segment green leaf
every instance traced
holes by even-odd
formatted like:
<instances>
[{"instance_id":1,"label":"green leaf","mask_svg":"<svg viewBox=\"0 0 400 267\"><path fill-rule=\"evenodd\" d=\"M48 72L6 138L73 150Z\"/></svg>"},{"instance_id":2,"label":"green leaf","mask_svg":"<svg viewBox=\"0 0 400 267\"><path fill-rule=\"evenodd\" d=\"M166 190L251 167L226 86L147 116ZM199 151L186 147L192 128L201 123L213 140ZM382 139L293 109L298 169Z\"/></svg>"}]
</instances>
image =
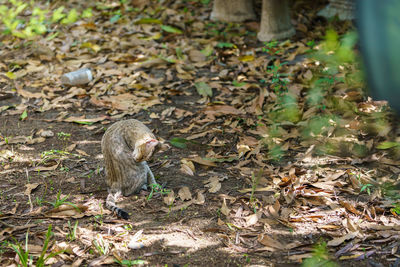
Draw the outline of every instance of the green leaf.
<instances>
[{"instance_id":1,"label":"green leaf","mask_svg":"<svg viewBox=\"0 0 400 267\"><path fill-rule=\"evenodd\" d=\"M64 6L61 6L55 10L52 15L51 21L54 23L62 19L66 16L63 12L64 8Z\"/></svg>"},{"instance_id":2,"label":"green leaf","mask_svg":"<svg viewBox=\"0 0 400 267\"><path fill-rule=\"evenodd\" d=\"M200 51L207 57L213 54L214 50L212 46L210 45L208 45L203 49Z\"/></svg>"},{"instance_id":3,"label":"green leaf","mask_svg":"<svg viewBox=\"0 0 400 267\"><path fill-rule=\"evenodd\" d=\"M38 34L44 34L47 30L46 26L42 24L39 24L35 25L32 27L34 32L36 32Z\"/></svg>"},{"instance_id":4,"label":"green leaf","mask_svg":"<svg viewBox=\"0 0 400 267\"><path fill-rule=\"evenodd\" d=\"M94 124L94 122L82 121L72 121L79 124L90 125Z\"/></svg>"},{"instance_id":5,"label":"green leaf","mask_svg":"<svg viewBox=\"0 0 400 267\"><path fill-rule=\"evenodd\" d=\"M232 82L232 84L236 87L240 87L246 85L246 83L244 82L239 82L235 80L235 81Z\"/></svg>"},{"instance_id":6,"label":"green leaf","mask_svg":"<svg viewBox=\"0 0 400 267\"><path fill-rule=\"evenodd\" d=\"M236 48L236 45L235 45L231 43L223 42L219 42L217 45L218 48Z\"/></svg>"},{"instance_id":7,"label":"green leaf","mask_svg":"<svg viewBox=\"0 0 400 267\"><path fill-rule=\"evenodd\" d=\"M187 147L187 143L190 141L184 138L180 138L174 137L176 138L173 138L169 141L171 145L172 145L178 148L185 149Z\"/></svg>"},{"instance_id":8,"label":"green leaf","mask_svg":"<svg viewBox=\"0 0 400 267\"><path fill-rule=\"evenodd\" d=\"M400 143L396 142L392 142L387 141L383 142L380 142L382 143L378 144L376 148L379 149L389 149L391 148L400 146Z\"/></svg>"},{"instance_id":9,"label":"green leaf","mask_svg":"<svg viewBox=\"0 0 400 267\"><path fill-rule=\"evenodd\" d=\"M61 23L64 24L71 24L77 21L79 16L78 15L77 11L75 10L77 9L71 9L66 18L62 19Z\"/></svg>"},{"instance_id":10,"label":"green leaf","mask_svg":"<svg viewBox=\"0 0 400 267\"><path fill-rule=\"evenodd\" d=\"M82 18L89 18L93 16L92 9L90 8L88 8L84 10L81 15Z\"/></svg>"},{"instance_id":11,"label":"green leaf","mask_svg":"<svg viewBox=\"0 0 400 267\"><path fill-rule=\"evenodd\" d=\"M195 86L197 90L198 94L204 97L208 96L212 97L212 89L207 83L203 82L197 82L196 84L195 82Z\"/></svg>"},{"instance_id":12,"label":"green leaf","mask_svg":"<svg viewBox=\"0 0 400 267\"><path fill-rule=\"evenodd\" d=\"M53 39L58 36L59 32L56 32L52 34L47 37L46 38L47 41L49 41Z\"/></svg>"},{"instance_id":13,"label":"green leaf","mask_svg":"<svg viewBox=\"0 0 400 267\"><path fill-rule=\"evenodd\" d=\"M183 33L182 30L179 29L168 25L161 25L161 29L164 31L171 33L181 34Z\"/></svg>"},{"instance_id":14,"label":"green leaf","mask_svg":"<svg viewBox=\"0 0 400 267\"><path fill-rule=\"evenodd\" d=\"M26 119L28 115L27 110L23 110L25 111L20 115L20 120L22 120Z\"/></svg>"},{"instance_id":15,"label":"green leaf","mask_svg":"<svg viewBox=\"0 0 400 267\"><path fill-rule=\"evenodd\" d=\"M11 73L10 71L6 73L6 75L8 78L14 80L12 79L16 79L16 75L12 72Z\"/></svg>"},{"instance_id":16,"label":"green leaf","mask_svg":"<svg viewBox=\"0 0 400 267\"><path fill-rule=\"evenodd\" d=\"M134 22L135 25L142 24L162 24L161 20L152 18L142 18Z\"/></svg>"},{"instance_id":17,"label":"green leaf","mask_svg":"<svg viewBox=\"0 0 400 267\"><path fill-rule=\"evenodd\" d=\"M110 18L110 23L114 23L118 21L121 17L121 15L118 14L114 15L114 16Z\"/></svg>"}]
</instances>

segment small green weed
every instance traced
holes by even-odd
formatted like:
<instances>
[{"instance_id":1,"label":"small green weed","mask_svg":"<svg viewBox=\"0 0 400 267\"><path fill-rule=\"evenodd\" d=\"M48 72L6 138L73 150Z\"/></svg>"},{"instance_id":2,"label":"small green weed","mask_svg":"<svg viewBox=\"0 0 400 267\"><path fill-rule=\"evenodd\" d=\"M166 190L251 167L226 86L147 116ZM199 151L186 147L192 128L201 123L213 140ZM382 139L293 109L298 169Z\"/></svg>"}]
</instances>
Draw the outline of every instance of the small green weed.
<instances>
[{"instance_id":1,"label":"small green weed","mask_svg":"<svg viewBox=\"0 0 400 267\"><path fill-rule=\"evenodd\" d=\"M76 233L78 224L78 220L76 221L74 226L71 225L70 221L68 221L68 227L69 233L67 235L67 240L68 238L71 242L72 241L76 240Z\"/></svg>"},{"instance_id":2,"label":"small green weed","mask_svg":"<svg viewBox=\"0 0 400 267\"><path fill-rule=\"evenodd\" d=\"M56 28L56 24L69 25L81 18L87 18L92 16L91 9L86 9L79 15L77 9L72 9L65 13L64 12L64 6L59 7L53 11L46 7L39 7L39 1L30 1L10 0L0 6L0 28L3 34L10 34L22 39L32 39L38 35L42 35L48 32L52 32ZM22 15L26 9L31 11L29 15Z\"/></svg>"},{"instance_id":3,"label":"small green weed","mask_svg":"<svg viewBox=\"0 0 400 267\"><path fill-rule=\"evenodd\" d=\"M17 242L16 244L9 243L9 246L17 253L21 266L27 267L29 263L29 265L31 265L33 260L32 261L32 256L29 257L28 242L28 231L26 234L25 244L25 248L23 248L21 244Z\"/></svg>"},{"instance_id":4,"label":"small green weed","mask_svg":"<svg viewBox=\"0 0 400 267\"><path fill-rule=\"evenodd\" d=\"M150 192L146 199L148 201L153 197L154 193L160 193L161 195L165 195L170 193L171 191L167 189L163 188L162 187L160 184L150 184Z\"/></svg>"},{"instance_id":5,"label":"small green weed","mask_svg":"<svg viewBox=\"0 0 400 267\"><path fill-rule=\"evenodd\" d=\"M392 214L400 215L400 203L394 203L393 205L395 206L389 210L393 213Z\"/></svg>"},{"instance_id":6,"label":"small green weed","mask_svg":"<svg viewBox=\"0 0 400 267\"><path fill-rule=\"evenodd\" d=\"M321 242L314 246L312 254L314 255L310 258L305 259L302 264L302 267L318 267L316 266L325 267L337 267L338 265L334 262L329 259L329 253L327 249L327 245L326 242Z\"/></svg>"},{"instance_id":7,"label":"small green weed","mask_svg":"<svg viewBox=\"0 0 400 267\"><path fill-rule=\"evenodd\" d=\"M92 243L100 255L108 255L110 251L111 247L111 244L105 240L103 239L102 235L100 235L98 234L96 239L93 240Z\"/></svg>"},{"instance_id":8,"label":"small green weed","mask_svg":"<svg viewBox=\"0 0 400 267\"><path fill-rule=\"evenodd\" d=\"M69 205L73 207L78 210L80 209L74 204L70 202L66 201L68 199L69 195L69 194L66 196L62 198L61 197L61 192L60 190L57 194L56 199L54 202L46 202L50 204L55 208L58 208L59 206L64 205L64 204Z\"/></svg>"},{"instance_id":9,"label":"small green weed","mask_svg":"<svg viewBox=\"0 0 400 267\"><path fill-rule=\"evenodd\" d=\"M115 258L114 261L122 266L127 266L142 265L146 264L146 261L138 259L136 260L119 260Z\"/></svg>"},{"instance_id":10,"label":"small green weed","mask_svg":"<svg viewBox=\"0 0 400 267\"><path fill-rule=\"evenodd\" d=\"M44 267L47 260L61 253L63 253L63 251L53 252L49 253L46 257L46 253L48 252L50 240L53 235L52 229L52 225L49 225L48 229L46 233L44 242L41 253L34 266L40 267ZM33 266L33 255L29 256L28 243L29 235L27 231L26 235L25 244L25 248L22 247L20 243L12 244L10 243L9 245L17 254L21 263L21 266Z\"/></svg>"},{"instance_id":11,"label":"small green weed","mask_svg":"<svg viewBox=\"0 0 400 267\"><path fill-rule=\"evenodd\" d=\"M252 176L251 180L252 184L252 188L250 198L250 203L253 208L256 209L255 204L256 199L255 199L254 195L255 191L256 190L260 179L262 175L263 171L264 170L260 169L257 174L256 176L254 173L255 172L252 172Z\"/></svg>"}]
</instances>

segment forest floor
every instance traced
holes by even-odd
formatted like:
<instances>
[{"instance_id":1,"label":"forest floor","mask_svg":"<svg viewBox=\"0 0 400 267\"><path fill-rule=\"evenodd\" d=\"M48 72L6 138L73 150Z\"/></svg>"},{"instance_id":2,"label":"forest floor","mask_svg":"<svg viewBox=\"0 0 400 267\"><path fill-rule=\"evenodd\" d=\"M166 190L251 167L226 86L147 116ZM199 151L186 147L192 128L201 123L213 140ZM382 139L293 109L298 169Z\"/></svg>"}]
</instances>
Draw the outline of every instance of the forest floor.
<instances>
[{"instance_id":1,"label":"forest floor","mask_svg":"<svg viewBox=\"0 0 400 267\"><path fill-rule=\"evenodd\" d=\"M323 95L326 106L310 105L307 99L321 68L309 55L331 27L341 35L353 28L350 22L326 21L315 14L324 6L316 1L297 1L293 9L293 23L298 33L288 41L263 44L256 39L258 22L231 24L208 21L212 4L205 1L154 1L144 7L130 10L122 1L70 1L65 7L81 10L92 7L93 16L72 25L59 27L57 36L44 35L33 42L5 35L0 38L0 266L12 266L22 262L16 251L24 252L36 262L42 253L49 257L45 263L53 266L144 265L161 266L330 266L399 266L400 225L397 178L399 173L397 133L393 115L385 109L385 103L373 101L363 94L364 84L350 84L335 78ZM148 125L163 144L149 163L158 183L164 187L122 199L118 204L131 214L130 220L119 219L103 206L108 191L105 182L100 142L106 128L114 122L131 118L137 119ZM88 66L93 72L94 80L85 86L70 87L61 85L61 74ZM343 71L332 75L343 78ZM51 8L55 9L59 4L56 0Z\"/></svg>"}]
</instances>

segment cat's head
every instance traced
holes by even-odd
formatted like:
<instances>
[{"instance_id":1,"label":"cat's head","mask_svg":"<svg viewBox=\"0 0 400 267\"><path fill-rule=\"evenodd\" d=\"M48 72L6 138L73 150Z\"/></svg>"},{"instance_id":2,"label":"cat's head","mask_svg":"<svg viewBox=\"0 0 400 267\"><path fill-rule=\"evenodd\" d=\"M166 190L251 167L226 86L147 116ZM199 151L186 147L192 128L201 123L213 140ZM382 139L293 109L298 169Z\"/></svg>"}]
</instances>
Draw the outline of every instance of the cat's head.
<instances>
[{"instance_id":1,"label":"cat's head","mask_svg":"<svg viewBox=\"0 0 400 267\"><path fill-rule=\"evenodd\" d=\"M146 138L140 142L135 144L135 148L132 155L135 161L137 162L146 161L150 159L159 143L159 141L153 138Z\"/></svg>"}]
</instances>

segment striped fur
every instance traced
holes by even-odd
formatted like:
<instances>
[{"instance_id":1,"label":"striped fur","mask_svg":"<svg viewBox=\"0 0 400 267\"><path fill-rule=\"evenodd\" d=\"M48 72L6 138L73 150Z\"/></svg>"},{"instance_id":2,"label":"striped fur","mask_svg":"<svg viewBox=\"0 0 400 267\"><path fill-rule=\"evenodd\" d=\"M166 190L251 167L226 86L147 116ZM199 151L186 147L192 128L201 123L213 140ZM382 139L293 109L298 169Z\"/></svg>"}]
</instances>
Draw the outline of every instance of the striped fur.
<instances>
[{"instance_id":1,"label":"striped fur","mask_svg":"<svg viewBox=\"0 0 400 267\"><path fill-rule=\"evenodd\" d=\"M102 152L104 156L106 179L109 194L106 201L106 207L117 214L117 216L125 219L129 218L128 213L116 206L116 200L120 195L127 196L134 194L143 189L147 188L147 184L156 184L155 178L146 161L151 157L158 143L154 135L149 128L139 121L132 119L117 122L112 125L105 133L102 139Z\"/></svg>"}]
</instances>

